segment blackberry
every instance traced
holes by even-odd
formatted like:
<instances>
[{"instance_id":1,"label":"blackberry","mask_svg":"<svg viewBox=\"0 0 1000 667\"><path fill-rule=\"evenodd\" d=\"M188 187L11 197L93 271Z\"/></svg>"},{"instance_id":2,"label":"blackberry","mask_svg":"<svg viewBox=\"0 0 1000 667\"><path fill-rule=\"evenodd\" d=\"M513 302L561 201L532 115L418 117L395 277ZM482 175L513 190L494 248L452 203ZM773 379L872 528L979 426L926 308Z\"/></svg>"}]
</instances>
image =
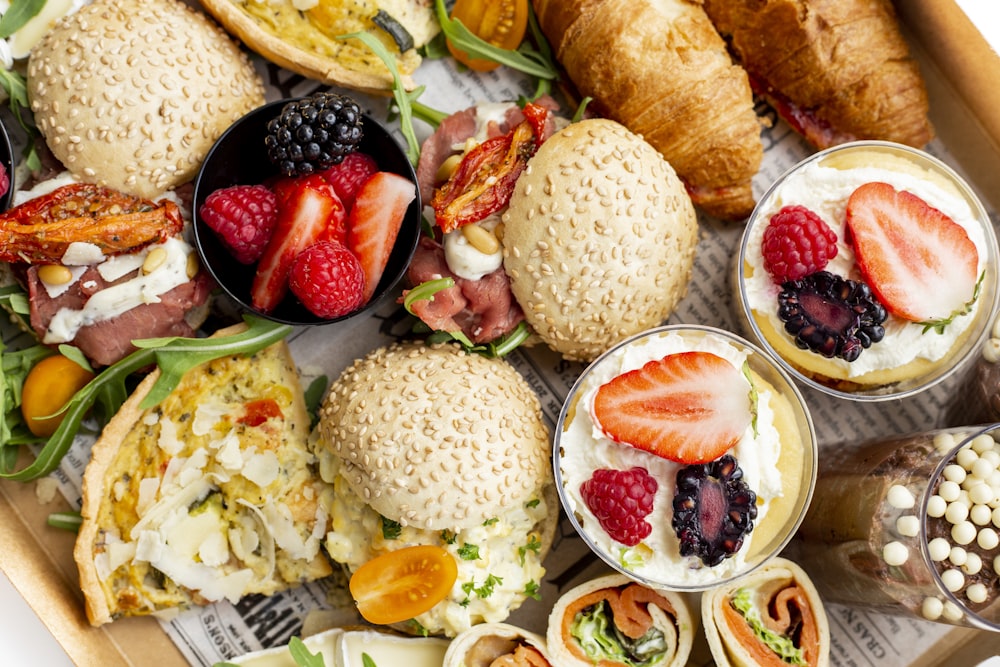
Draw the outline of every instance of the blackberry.
<instances>
[{"instance_id":1,"label":"blackberry","mask_svg":"<svg viewBox=\"0 0 1000 667\"><path fill-rule=\"evenodd\" d=\"M850 362L856 360L863 350L883 339L885 332L883 325L887 315L886 309L877 299L867 284L847 279L825 271L819 271L797 280L785 281L778 296L778 316L784 323L784 328L794 339L798 348L811 350L828 358L838 357Z\"/></svg>"},{"instance_id":2,"label":"blackberry","mask_svg":"<svg viewBox=\"0 0 1000 667\"><path fill-rule=\"evenodd\" d=\"M341 162L346 155L356 150L363 136L361 107L351 98L331 92L319 92L300 100L292 101L283 106L279 115L268 122L265 143L269 160L287 177L304 176L320 171Z\"/></svg>"},{"instance_id":3,"label":"blackberry","mask_svg":"<svg viewBox=\"0 0 1000 667\"><path fill-rule=\"evenodd\" d=\"M745 536L751 532L757 515L756 495L743 480L743 473L734 457L727 454L713 462L685 466L677 471L673 510L672 526L680 542L681 556L697 556L705 566L713 567L734 554L741 548Z\"/></svg>"}]
</instances>

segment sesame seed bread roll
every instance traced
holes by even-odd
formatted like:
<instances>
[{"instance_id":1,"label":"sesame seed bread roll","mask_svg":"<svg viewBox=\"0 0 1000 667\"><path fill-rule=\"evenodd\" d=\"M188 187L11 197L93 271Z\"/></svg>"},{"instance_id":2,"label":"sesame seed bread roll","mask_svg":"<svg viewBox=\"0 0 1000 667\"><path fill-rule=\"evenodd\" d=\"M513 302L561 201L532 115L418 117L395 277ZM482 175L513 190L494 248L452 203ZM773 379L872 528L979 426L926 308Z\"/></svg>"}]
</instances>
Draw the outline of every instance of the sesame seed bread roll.
<instances>
[{"instance_id":1,"label":"sesame seed bread roll","mask_svg":"<svg viewBox=\"0 0 1000 667\"><path fill-rule=\"evenodd\" d=\"M454 638L445 653L442 667L490 667L494 665L523 665L527 667L555 667L556 663L549 657L548 650L545 639L536 633L505 623L484 623L472 627Z\"/></svg>"},{"instance_id":2,"label":"sesame seed bread roll","mask_svg":"<svg viewBox=\"0 0 1000 667\"><path fill-rule=\"evenodd\" d=\"M431 530L457 530L480 525L487 518L497 516L552 484L549 432L542 415L538 397L524 379L506 360L468 353L453 343L429 346L421 342L407 342L376 349L344 371L331 386L321 411L320 429L329 452L340 460L340 472L356 495L382 515L404 525Z\"/></svg>"},{"instance_id":3,"label":"sesame seed bread roll","mask_svg":"<svg viewBox=\"0 0 1000 667\"><path fill-rule=\"evenodd\" d=\"M504 217L503 262L514 295L524 310L526 320L545 343L569 360L591 361L620 340L663 323L686 293L698 240L697 217L691 200L670 164L648 143L619 123L604 118L579 121L557 132L540 146L517 182Z\"/></svg>"},{"instance_id":4,"label":"sesame seed bread roll","mask_svg":"<svg viewBox=\"0 0 1000 667\"><path fill-rule=\"evenodd\" d=\"M799 664L811 667L825 667L829 665L830 633L827 616L821 599L808 575L794 562L778 557L756 571L733 582L702 593L701 612L705 635L718 667L778 667L790 664Z\"/></svg>"},{"instance_id":5,"label":"sesame seed bread roll","mask_svg":"<svg viewBox=\"0 0 1000 667\"><path fill-rule=\"evenodd\" d=\"M680 593L653 589L634 582L623 574L609 574L581 584L562 594L555 604L549 617L546 639L549 652L555 664L561 667L611 667L653 663L659 667L682 667L687 664L697 627L686 598Z\"/></svg>"},{"instance_id":6,"label":"sesame seed bread roll","mask_svg":"<svg viewBox=\"0 0 1000 667\"><path fill-rule=\"evenodd\" d=\"M248 59L233 40L207 17L176 0L98 0L56 23L32 50L27 69L28 94L35 120L51 151L76 178L152 199L193 178L214 142L236 119L265 102L263 84Z\"/></svg>"}]
</instances>

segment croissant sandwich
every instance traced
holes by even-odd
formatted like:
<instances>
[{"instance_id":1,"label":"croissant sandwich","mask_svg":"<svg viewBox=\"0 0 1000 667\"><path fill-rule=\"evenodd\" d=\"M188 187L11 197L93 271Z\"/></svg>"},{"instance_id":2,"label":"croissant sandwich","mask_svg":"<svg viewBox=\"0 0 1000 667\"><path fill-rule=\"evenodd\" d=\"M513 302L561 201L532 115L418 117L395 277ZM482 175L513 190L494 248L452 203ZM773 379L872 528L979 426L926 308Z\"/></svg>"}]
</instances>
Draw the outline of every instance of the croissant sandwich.
<instances>
[{"instance_id":1,"label":"croissant sandwich","mask_svg":"<svg viewBox=\"0 0 1000 667\"><path fill-rule=\"evenodd\" d=\"M601 115L619 122L648 141L664 156L684 182L694 203L712 216L734 220L746 218L754 206L750 181L759 168L763 157L759 121L754 112L752 91L746 73L733 62L724 44L699 3L687 0L532 0L540 26L552 46L552 51L581 95L593 97L592 108Z\"/></svg>"},{"instance_id":2,"label":"croissant sandwich","mask_svg":"<svg viewBox=\"0 0 1000 667\"><path fill-rule=\"evenodd\" d=\"M748 72L755 91L765 98L792 127L819 149L857 139L879 139L922 147L934 136L928 117L928 99L922 76L900 31L891 0L704 0L704 7L720 34L729 42L733 54Z\"/></svg>"},{"instance_id":3,"label":"croissant sandwich","mask_svg":"<svg viewBox=\"0 0 1000 667\"><path fill-rule=\"evenodd\" d=\"M546 640L553 663L565 667L611 667L642 664L653 664L663 667L681 667L686 664L691 651L696 627L685 598L675 592L655 590L639 584L620 574L610 574L585 582L562 594L555 604L549 618Z\"/></svg>"},{"instance_id":4,"label":"croissant sandwich","mask_svg":"<svg viewBox=\"0 0 1000 667\"><path fill-rule=\"evenodd\" d=\"M702 598L702 618L706 637L718 667L778 667L790 664L824 667L829 664L830 632L822 601L806 573L794 562L778 557L755 572L727 585L705 592Z\"/></svg>"}]
</instances>

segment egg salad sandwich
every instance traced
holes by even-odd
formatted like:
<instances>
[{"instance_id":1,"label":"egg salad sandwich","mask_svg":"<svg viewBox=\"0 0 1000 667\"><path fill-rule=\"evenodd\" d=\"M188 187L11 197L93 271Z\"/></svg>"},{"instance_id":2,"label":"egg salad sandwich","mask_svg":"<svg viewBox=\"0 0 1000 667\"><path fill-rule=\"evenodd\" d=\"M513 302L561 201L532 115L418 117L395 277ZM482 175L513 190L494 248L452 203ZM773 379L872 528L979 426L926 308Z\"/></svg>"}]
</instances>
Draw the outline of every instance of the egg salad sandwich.
<instances>
[{"instance_id":1,"label":"egg salad sandwich","mask_svg":"<svg viewBox=\"0 0 1000 667\"><path fill-rule=\"evenodd\" d=\"M328 554L350 573L349 588L361 614L367 621L415 634L454 636L477 623L503 621L528 598L536 598L545 572L542 562L549 549L559 516L551 469L549 431L544 422L538 397L521 375L503 359L467 353L457 344L426 345L422 342L402 342L374 350L348 368L333 382L320 413L315 444L322 478L333 485L332 526L324 541Z\"/></svg>"},{"instance_id":2,"label":"egg salad sandwich","mask_svg":"<svg viewBox=\"0 0 1000 667\"><path fill-rule=\"evenodd\" d=\"M249 594L270 594L333 572L320 547L329 523L323 496L330 492L317 473L314 458L307 446L310 422L296 368L286 343L280 341L250 356L236 354L209 361L185 373L173 391L155 407L144 409L140 406L161 371L155 370L146 377L101 432L84 474L81 526L74 551L89 621L95 626L126 616L161 614L223 600L234 602ZM232 328L218 332L222 335L236 331Z\"/></svg>"}]
</instances>

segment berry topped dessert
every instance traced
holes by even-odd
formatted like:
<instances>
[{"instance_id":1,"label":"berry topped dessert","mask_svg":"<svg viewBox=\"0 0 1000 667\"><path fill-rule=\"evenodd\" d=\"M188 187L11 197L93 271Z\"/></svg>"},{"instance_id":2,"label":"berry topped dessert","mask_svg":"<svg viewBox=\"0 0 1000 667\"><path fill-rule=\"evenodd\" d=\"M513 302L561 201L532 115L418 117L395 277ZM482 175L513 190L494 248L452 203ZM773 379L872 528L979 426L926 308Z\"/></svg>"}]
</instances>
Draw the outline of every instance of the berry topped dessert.
<instances>
[{"instance_id":1,"label":"berry topped dessert","mask_svg":"<svg viewBox=\"0 0 1000 667\"><path fill-rule=\"evenodd\" d=\"M556 437L554 462L560 495L568 515L589 546L611 566L646 585L675 590L702 590L750 571L780 551L795 530L811 495L815 472L815 440L811 421L792 382L764 354L732 334L717 329L681 325L649 330L611 349L584 371L564 404Z\"/></svg>"},{"instance_id":2,"label":"berry topped dessert","mask_svg":"<svg viewBox=\"0 0 1000 667\"><path fill-rule=\"evenodd\" d=\"M934 384L962 362L980 341L996 307L996 241L988 216L968 186L945 165L921 151L883 142L856 142L818 153L789 171L762 198L745 231L737 274L746 326L809 385L834 394L874 399L898 397Z\"/></svg>"}]
</instances>

